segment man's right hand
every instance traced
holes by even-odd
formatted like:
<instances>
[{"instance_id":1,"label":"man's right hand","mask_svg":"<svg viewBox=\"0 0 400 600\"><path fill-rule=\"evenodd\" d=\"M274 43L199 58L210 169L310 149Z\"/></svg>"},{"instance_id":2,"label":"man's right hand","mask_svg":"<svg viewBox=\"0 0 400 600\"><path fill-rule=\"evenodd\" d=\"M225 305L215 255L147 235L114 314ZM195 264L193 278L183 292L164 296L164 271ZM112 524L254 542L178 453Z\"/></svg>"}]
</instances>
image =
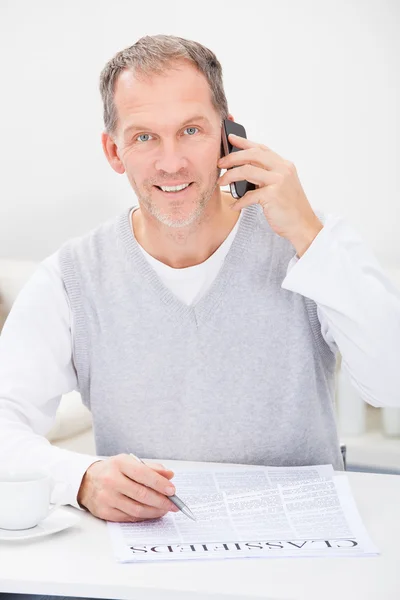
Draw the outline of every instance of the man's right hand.
<instances>
[{"instance_id":1,"label":"man's right hand","mask_svg":"<svg viewBox=\"0 0 400 600\"><path fill-rule=\"evenodd\" d=\"M105 520L120 522L133 522L162 517L170 511L176 512L180 510L166 496L175 494L175 488L169 481L174 475L173 471L166 469L163 465L156 463L141 463L131 456L126 454L121 454L94 463L88 468L82 480L77 499L79 504L95 516Z\"/></svg>"}]
</instances>

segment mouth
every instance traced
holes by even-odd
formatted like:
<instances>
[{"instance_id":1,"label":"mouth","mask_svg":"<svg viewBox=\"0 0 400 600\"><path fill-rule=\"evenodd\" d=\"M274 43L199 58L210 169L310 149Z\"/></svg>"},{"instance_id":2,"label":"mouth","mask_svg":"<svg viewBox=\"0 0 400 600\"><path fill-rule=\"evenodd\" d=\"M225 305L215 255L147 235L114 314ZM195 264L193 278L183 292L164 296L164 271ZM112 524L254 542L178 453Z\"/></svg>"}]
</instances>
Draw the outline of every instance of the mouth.
<instances>
[{"instance_id":1,"label":"mouth","mask_svg":"<svg viewBox=\"0 0 400 600\"><path fill-rule=\"evenodd\" d=\"M192 187L194 182L187 184L183 184L175 186L159 186L155 185L154 187L162 194L171 198L171 199L176 198L184 197L189 191Z\"/></svg>"}]
</instances>

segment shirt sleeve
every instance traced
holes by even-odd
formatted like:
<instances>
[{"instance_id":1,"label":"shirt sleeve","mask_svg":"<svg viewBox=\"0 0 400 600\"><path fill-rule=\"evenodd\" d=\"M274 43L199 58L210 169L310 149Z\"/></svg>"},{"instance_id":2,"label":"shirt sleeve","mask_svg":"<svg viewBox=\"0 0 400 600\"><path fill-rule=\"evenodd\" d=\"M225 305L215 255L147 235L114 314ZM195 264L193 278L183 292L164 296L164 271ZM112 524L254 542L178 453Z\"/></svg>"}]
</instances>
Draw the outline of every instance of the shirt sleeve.
<instances>
[{"instance_id":1,"label":"shirt sleeve","mask_svg":"<svg viewBox=\"0 0 400 600\"><path fill-rule=\"evenodd\" d=\"M332 351L339 350L342 357L342 364L361 397L373 406L385 406L400 407L400 292L385 273L374 255L355 230L339 216L328 215L321 230L301 258L294 256L289 263L286 276L281 287L297 293L316 301L322 334Z\"/></svg>"},{"instance_id":2,"label":"shirt sleeve","mask_svg":"<svg viewBox=\"0 0 400 600\"><path fill-rule=\"evenodd\" d=\"M78 508L77 496L84 473L99 457L72 452L55 447L44 437L52 427L62 395L77 388L77 379L72 357L72 340L70 307L60 273L57 252L42 262L18 295L3 328L0 338L0 457L10 467L40 467L50 472L55 484L52 495L52 503L70 504Z\"/></svg>"}]
</instances>

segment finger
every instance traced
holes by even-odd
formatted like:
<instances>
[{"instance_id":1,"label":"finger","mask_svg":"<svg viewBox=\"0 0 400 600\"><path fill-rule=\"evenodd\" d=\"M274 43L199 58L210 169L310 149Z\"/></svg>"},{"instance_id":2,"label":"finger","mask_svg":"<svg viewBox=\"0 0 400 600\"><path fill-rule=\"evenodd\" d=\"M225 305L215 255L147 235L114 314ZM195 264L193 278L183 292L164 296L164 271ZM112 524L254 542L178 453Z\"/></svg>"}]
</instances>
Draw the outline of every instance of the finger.
<instances>
[{"instance_id":1,"label":"finger","mask_svg":"<svg viewBox=\"0 0 400 600\"><path fill-rule=\"evenodd\" d=\"M150 467L157 470L168 470L166 466L160 463L149 461L144 461L145 464Z\"/></svg>"},{"instance_id":2,"label":"finger","mask_svg":"<svg viewBox=\"0 0 400 600\"><path fill-rule=\"evenodd\" d=\"M160 474L169 480L171 480L175 475L176 474L172 471L159 471Z\"/></svg>"},{"instance_id":3,"label":"finger","mask_svg":"<svg viewBox=\"0 0 400 600\"><path fill-rule=\"evenodd\" d=\"M170 495L175 494L175 486L165 477L161 475L155 470L144 464L137 461L132 457L124 456L120 464L121 472L127 477L135 482L137 482L155 490L161 494Z\"/></svg>"},{"instance_id":4,"label":"finger","mask_svg":"<svg viewBox=\"0 0 400 600\"><path fill-rule=\"evenodd\" d=\"M150 462L146 462L145 464L165 477L165 473L172 474L174 475L174 471L170 469L159 463Z\"/></svg>"},{"instance_id":5,"label":"finger","mask_svg":"<svg viewBox=\"0 0 400 600\"><path fill-rule=\"evenodd\" d=\"M157 469L153 469L155 470L161 475L167 479L170 480L175 476L175 473L173 471L169 470L162 470L158 468Z\"/></svg>"},{"instance_id":6,"label":"finger","mask_svg":"<svg viewBox=\"0 0 400 600\"><path fill-rule=\"evenodd\" d=\"M264 150L257 146L242 150L234 151L218 160L218 168L227 169L240 165L250 164L268 170L279 170L279 166L284 162L280 156L270 150Z\"/></svg>"},{"instance_id":7,"label":"finger","mask_svg":"<svg viewBox=\"0 0 400 600\"><path fill-rule=\"evenodd\" d=\"M107 521L114 522L132 522L136 520L135 518L130 515L123 512L115 508L109 508L100 518Z\"/></svg>"},{"instance_id":8,"label":"finger","mask_svg":"<svg viewBox=\"0 0 400 600\"><path fill-rule=\"evenodd\" d=\"M124 475L123 480L119 482L117 491L132 500L144 505L166 511L173 510L175 505L168 499L168 496L158 492L151 488L132 480Z\"/></svg>"},{"instance_id":9,"label":"finger","mask_svg":"<svg viewBox=\"0 0 400 600\"><path fill-rule=\"evenodd\" d=\"M142 504L119 493L115 500L115 508L126 514L139 520L160 518L166 515L170 510L156 508ZM179 510L176 506L171 503L175 513Z\"/></svg>"},{"instance_id":10,"label":"finger","mask_svg":"<svg viewBox=\"0 0 400 600\"><path fill-rule=\"evenodd\" d=\"M232 133L228 135L229 142L236 147L241 149L245 149L255 147L262 148L260 147L267 148L267 146L254 142L248 139L237 135Z\"/></svg>"},{"instance_id":11,"label":"finger","mask_svg":"<svg viewBox=\"0 0 400 600\"><path fill-rule=\"evenodd\" d=\"M244 196L238 200L237 200L230 205L230 209L238 211L248 206L255 204L260 204L262 207L264 198L261 195L259 189L246 192Z\"/></svg>"},{"instance_id":12,"label":"finger","mask_svg":"<svg viewBox=\"0 0 400 600\"><path fill-rule=\"evenodd\" d=\"M218 185L223 186L233 182L246 180L260 186L263 186L278 182L277 174L271 171L267 171L264 169L250 165L244 165L232 169L228 171L218 179Z\"/></svg>"},{"instance_id":13,"label":"finger","mask_svg":"<svg viewBox=\"0 0 400 600\"><path fill-rule=\"evenodd\" d=\"M160 463L143 461L144 465L145 464L154 470L155 470L160 474L170 480L171 479L173 478L175 473L170 469L169 469L164 465Z\"/></svg>"},{"instance_id":14,"label":"finger","mask_svg":"<svg viewBox=\"0 0 400 600\"><path fill-rule=\"evenodd\" d=\"M132 522L132 519L133 520L131 516L117 509L110 509L109 514L105 520L113 522Z\"/></svg>"}]
</instances>

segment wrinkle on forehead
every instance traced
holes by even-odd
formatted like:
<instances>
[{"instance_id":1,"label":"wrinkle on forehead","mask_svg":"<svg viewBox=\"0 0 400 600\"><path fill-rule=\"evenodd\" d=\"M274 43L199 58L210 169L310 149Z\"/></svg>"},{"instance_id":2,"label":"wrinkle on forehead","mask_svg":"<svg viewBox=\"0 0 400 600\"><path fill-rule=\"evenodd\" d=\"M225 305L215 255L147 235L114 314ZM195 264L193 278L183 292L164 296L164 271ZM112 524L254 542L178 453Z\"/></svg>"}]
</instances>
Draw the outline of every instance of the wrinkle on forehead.
<instances>
[{"instance_id":1,"label":"wrinkle on forehead","mask_svg":"<svg viewBox=\"0 0 400 600\"><path fill-rule=\"evenodd\" d=\"M138 78L130 71L123 71L117 80L114 99L118 114L123 124L129 118L129 122L138 121L138 116L142 115L141 122L146 114L153 119L157 114L170 113L176 113L180 121L191 114L207 113L210 109L214 110L211 99L211 92L206 78L194 67L185 65L162 74Z\"/></svg>"}]
</instances>

